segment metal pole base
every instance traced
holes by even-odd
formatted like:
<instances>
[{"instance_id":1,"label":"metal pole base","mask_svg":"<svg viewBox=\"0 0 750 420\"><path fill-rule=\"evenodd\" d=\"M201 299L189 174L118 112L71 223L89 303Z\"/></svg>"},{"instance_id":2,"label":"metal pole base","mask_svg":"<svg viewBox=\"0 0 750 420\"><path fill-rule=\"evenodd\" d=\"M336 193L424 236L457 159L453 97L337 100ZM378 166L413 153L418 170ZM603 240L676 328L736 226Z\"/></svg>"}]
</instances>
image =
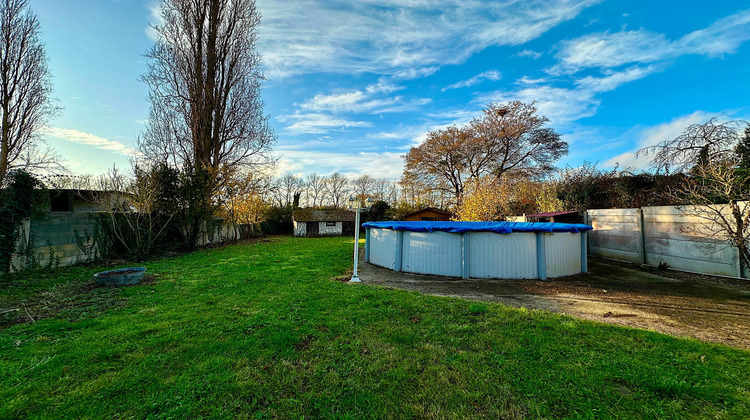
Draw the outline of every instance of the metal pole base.
<instances>
[{"instance_id":1,"label":"metal pole base","mask_svg":"<svg viewBox=\"0 0 750 420\"><path fill-rule=\"evenodd\" d=\"M360 283L361 281L357 275L353 275L351 279L348 281L351 283Z\"/></svg>"}]
</instances>

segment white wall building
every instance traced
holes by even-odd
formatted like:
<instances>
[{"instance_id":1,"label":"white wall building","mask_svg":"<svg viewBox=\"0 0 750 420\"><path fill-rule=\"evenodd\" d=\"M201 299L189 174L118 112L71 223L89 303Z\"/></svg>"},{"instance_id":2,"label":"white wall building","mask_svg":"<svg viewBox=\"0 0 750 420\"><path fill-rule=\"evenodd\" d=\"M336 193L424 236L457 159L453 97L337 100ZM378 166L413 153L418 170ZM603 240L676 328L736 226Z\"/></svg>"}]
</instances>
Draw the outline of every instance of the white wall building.
<instances>
[{"instance_id":1,"label":"white wall building","mask_svg":"<svg viewBox=\"0 0 750 420\"><path fill-rule=\"evenodd\" d=\"M332 236L353 235L354 231L355 213L351 211L340 209L301 209L293 211L292 219L294 227L294 236L301 236L314 237L321 236Z\"/></svg>"}]
</instances>

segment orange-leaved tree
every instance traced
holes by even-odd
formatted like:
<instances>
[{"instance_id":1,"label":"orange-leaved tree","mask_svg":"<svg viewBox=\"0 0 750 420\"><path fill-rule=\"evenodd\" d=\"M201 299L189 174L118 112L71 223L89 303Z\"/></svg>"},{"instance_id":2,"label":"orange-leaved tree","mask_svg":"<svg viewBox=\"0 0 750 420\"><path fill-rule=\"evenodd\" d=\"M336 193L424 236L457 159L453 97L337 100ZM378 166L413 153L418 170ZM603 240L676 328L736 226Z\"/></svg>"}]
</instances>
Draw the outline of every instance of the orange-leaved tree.
<instances>
[{"instance_id":1,"label":"orange-leaved tree","mask_svg":"<svg viewBox=\"0 0 750 420\"><path fill-rule=\"evenodd\" d=\"M515 176L537 177L553 171L553 163L568 153L568 146L554 130L546 126L548 119L537 114L537 106L517 101L505 103L493 103L468 125L460 127L454 126L428 133L427 138L421 145L411 148L405 159L404 177L411 177L421 181L435 189L441 189L452 194L455 205L460 201L468 182L484 177L499 179L508 173Z\"/></svg>"}]
</instances>

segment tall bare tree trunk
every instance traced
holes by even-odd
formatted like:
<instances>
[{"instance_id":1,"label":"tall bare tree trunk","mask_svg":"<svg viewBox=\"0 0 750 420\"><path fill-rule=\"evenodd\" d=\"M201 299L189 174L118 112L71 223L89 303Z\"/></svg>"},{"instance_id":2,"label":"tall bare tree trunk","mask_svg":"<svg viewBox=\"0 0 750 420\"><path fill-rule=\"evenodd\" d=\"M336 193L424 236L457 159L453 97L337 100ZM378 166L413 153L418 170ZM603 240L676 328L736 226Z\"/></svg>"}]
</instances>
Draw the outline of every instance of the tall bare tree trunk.
<instances>
[{"instance_id":1,"label":"tall bare tree trunk","mask_svg":"<svg viewBox=\"0 0 750 420\"><path fill-rule=\"evenodd\" d=\"M0 0L0 90L0 109L2 113L2 128L0 134L0 186L9 171L14 167L35 168L48 168L56 163L49 149L45 150L39 147L41 142L39 135L47 120L58 112L58 108L54 106L50 97L52 90L44 46L39 37L40 27L36 16L28 10L27 0Z\"/></svg>"}]
</instances>

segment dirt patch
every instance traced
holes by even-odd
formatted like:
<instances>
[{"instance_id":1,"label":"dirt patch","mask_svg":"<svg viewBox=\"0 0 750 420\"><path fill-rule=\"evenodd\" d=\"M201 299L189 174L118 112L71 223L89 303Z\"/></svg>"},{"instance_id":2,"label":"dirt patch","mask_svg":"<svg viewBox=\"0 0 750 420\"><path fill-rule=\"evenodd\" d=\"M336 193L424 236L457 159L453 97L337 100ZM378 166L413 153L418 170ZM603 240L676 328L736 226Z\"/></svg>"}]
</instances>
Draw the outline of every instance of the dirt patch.
<instances>
[{"instance_id":1,"label":"dirt patch","mask_svg":"<svg viewBox=\"0 0 750 420\"><path fill-rule=\"evenodd\" d=\"M108 309L124 305L126 300L117 289L128 287L135 287L152 286L158 281L158 276L154 274L146 274L139 284L115 287L97 284L94 280L79 282L61 283L22 300L0 299L0 308L19 309L17 318L5 323L0 328L18 323L35 322L41 319L56 317L62 317L72 322L85 318L92 318L100 315Z\"/></svg>"},{"instance_id":2,"label":"dirt patch","mask_svg":"<svg viewBox=\"0 0 750 420\"><path fill-rule=\"evenodd\" d=\"M361 265L360 278L365 283L386 287L413 290L427 294L501 303L512 306L546 310L591 320L651 330L677 336L688 337L750 349L750 282L631 266L600 259L593 259L589 261L590 274L546 281L532 280L459 279L395 272L365 263Z\"/></svg>"}]
</instances>

